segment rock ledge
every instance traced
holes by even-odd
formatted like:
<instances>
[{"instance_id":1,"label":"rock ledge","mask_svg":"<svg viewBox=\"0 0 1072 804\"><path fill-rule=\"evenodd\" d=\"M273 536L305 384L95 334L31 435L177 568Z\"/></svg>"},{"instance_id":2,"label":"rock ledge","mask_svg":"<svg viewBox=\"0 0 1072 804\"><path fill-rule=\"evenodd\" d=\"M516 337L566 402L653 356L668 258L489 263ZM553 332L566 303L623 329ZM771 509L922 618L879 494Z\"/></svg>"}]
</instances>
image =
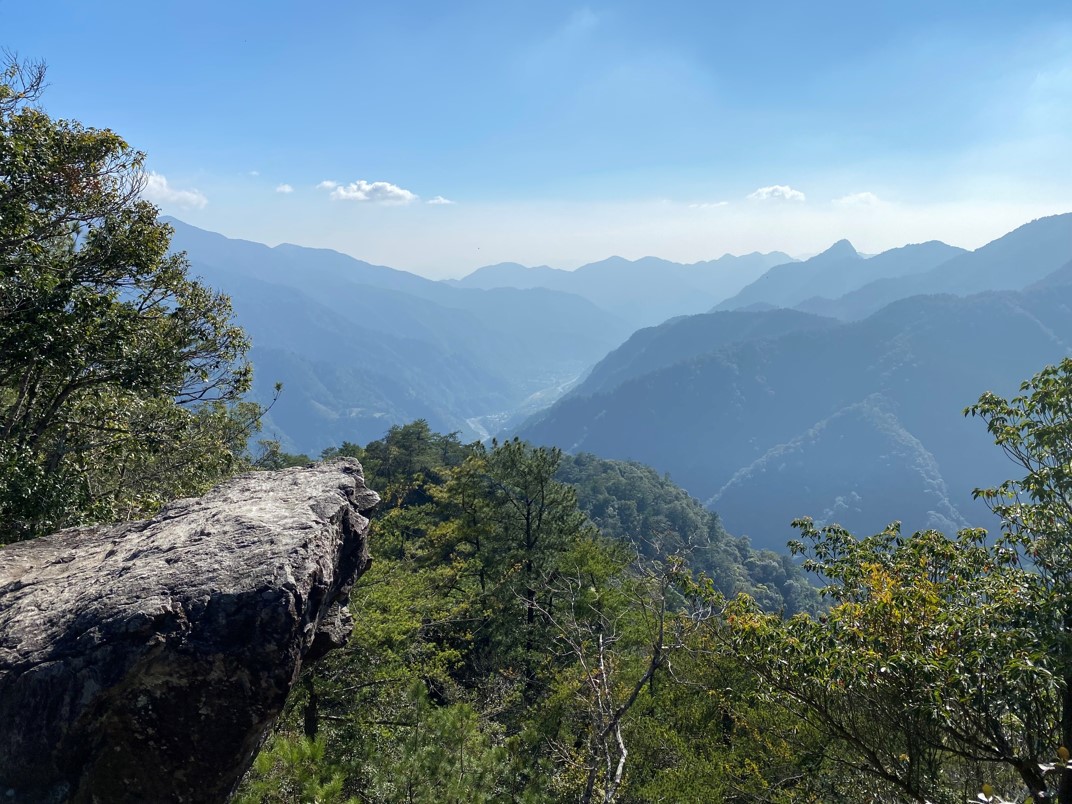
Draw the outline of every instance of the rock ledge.
<instances>
[{"instance_id":1,"label":"rock ledge","mask_svg":"<svg viewBox=\"0 0 1072 804\"><path fill-rule=\"evenodd\" d=\"M0 802L224 802L249 764L304 665L346 640L351 624L345 605L352 583L369 566L366 514L379 498L365 487L360 465L350 458L304 468L247 474L230 480L201 498L171 502L154 519L111 527L78 528L0 549Z\"/></svg>"}]
</instances>

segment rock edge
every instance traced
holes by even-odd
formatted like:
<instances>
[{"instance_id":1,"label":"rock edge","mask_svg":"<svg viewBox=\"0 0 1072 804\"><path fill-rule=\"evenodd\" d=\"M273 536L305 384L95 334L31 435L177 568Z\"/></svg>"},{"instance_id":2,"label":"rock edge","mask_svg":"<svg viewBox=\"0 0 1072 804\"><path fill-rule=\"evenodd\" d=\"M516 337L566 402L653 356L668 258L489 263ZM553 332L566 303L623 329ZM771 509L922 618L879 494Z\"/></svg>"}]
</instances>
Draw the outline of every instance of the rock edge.
<instances>
[{"instance_id":1,"label":"rock edge","mask_svg":"<svg viewBox=\"0 0 1072 804\"><path fill-rule=\"evenodd\" d=\"M277 717L302 667L346 640L352 624L346 606L351 585L369 567L367 514L380 498L365 487L361 465L351 458L302 468L245 474L222 484L200 498L174 501L149 520L108 527L77 528L0 549L0 802L225 802L250 763L273 720Z\"/></svg>"}]
</instances>

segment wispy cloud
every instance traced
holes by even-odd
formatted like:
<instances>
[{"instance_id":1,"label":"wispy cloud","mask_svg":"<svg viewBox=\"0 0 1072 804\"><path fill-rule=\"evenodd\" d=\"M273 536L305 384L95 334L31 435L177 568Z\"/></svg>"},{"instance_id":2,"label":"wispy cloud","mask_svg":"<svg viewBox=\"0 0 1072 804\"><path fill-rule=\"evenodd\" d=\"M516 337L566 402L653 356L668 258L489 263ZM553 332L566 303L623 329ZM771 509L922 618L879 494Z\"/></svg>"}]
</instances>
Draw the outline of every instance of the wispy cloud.
<instances>
[{"instance_id":1,"label":"wispy cloud","mask_svg":"<svg viewBox=\"0 0 1072 804\"><path fill-rule=\"evenodd\" d=\"M181 190L170 186L166 177L161 174L150 172L147 176L145 185L142 194L146 199L158 204L167 204L187 208L204 208L208 202L207 196L195 189Z\"/></svg>"},{"instance_id":2,"label":"wispy cloud","mask_svg":"<svg viewBox=\"0 0 1072 804\"><path fill-rule=\"evenodd\" d=\"M453 205L457 202L446 198L442 196L436 196L426 201L426 204L433 205Z\"/></svg>"},{"instance_id":3,"label":"wispy cloud","mask_svg":"<svg viewBox=\"0 0 1072 804\"><path fill-rule=\"evenodd\" d=\"M711 209L725 207L729 205L729 201L718 201L716 202L702 202L689 204L689 208L696 209Z\"/></svg>"},{"instance_id":4,"label":"wispy cloud","mask_svg":"<svg viewBox=\"0 0 1072 804\"><path fill-rule=\"evenodd\" d=\"M592 37L600 22L600 17L591 8L584 6L573 11L542 37L534 41L530 47L523 50L518 54L518 67L531 75L544 75L548 69L560 70L580 55L588 52Z\"/></svg>"},{"instance_id":5,"label":"wispy cloud","mask_svg":"<svg viewBox=\"0 0 1072 804\"><path fill-rule=\"evenodd\" d=\"M840 206L861 207L875 206L882 203L880 198L872 192L859 192L833 199L832 203Z\"/></svg>"},{"instance_id":6,"label":"wispy cloud","mask_svg":"<svg viewBox=\"0 0 1072 804\"><path fill-rule=\"evenodd\" d=\"M747 200L757 201L780 200L798 202L802 202L806 201L806 197L804 193L786 185L773 185L759 188L747 196Z\"/></svg>"},{"instance_id":7,"label":"wispy cloud","mask_svg":"<svg viewBox=\"0 0 1072 804\"><path fill-rule=\"evenodd\" d=\"M257 177L260 175L259 171L255 170L250 170L249 172L248 170L248 175L252 177Z\"/></svg>"},{"instance_id":8,"label":"wispy cloud","mask_svg":"<svg viewBox=\"0 0 1072 804\"><path fill-rule=\"evenodd\" d=\"M405 205L417 200L418 196L410 191L388 182L382 181L369 182L365 180L358 180L345 185L330 181L322 181L317 188L330 190L330 197L334 200L365 202L387 205Z\"/></svg>"},{"instance_id":9,"label":"wispy cloud","mask_svg":"<svg viewBox=\"0 0 1072 804\"><path fill-rule=\"evenodd\" d=\"M288 194L294 192L294 188L290 185L286 183L282 183L275 188L275 192L284 194Z\"/></svg>"}]
</instances>

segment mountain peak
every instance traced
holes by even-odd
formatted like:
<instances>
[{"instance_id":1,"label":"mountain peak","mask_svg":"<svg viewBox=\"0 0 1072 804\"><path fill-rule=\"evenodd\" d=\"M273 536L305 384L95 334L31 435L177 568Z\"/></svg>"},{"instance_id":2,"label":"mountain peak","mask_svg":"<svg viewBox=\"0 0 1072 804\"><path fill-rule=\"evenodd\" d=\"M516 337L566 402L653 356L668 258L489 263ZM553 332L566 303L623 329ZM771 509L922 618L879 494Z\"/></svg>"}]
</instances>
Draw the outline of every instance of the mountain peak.
<instances>
[{"instance_id":1,"label":"mountain peak","mask_svg":"<svg viewBox=\"0 0 1072 804\"><path fill-rule=\"evenodd\" d=\"M841 239L812 259L822 258L825 259L844 259L861 258L859 254L852 244L846 239Z\"/></svg>"}]
</instances>

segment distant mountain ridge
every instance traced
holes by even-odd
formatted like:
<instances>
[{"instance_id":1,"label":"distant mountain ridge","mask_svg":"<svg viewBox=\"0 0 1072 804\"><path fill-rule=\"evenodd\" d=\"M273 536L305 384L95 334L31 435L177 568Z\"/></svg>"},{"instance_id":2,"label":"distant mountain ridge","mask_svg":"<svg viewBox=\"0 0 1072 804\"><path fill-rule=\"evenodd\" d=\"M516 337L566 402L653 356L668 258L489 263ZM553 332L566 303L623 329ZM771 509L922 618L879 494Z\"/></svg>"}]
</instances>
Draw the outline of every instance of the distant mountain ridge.
<instances>
[{"instance_id":1,"label":"distant mountain ridge","mask_svg":"<svg viewBox=\"0 0 1072 804\"><path fill-rule=\"evenodd\" d=\"M880 278L844 294L817 293L796 306L803 311L850 320L860 320L895 300L921 294L950 293L965 295L991 290L1016 290L1040 281L1066 264L1072 256L1072 212L1034 220L971 252L962 253L927 270L909 275Z\"/></svg>"},{"instance_id":2,"label":"distant mountain ridge","mask_svg":"<svg viewBox=\"0 0 1072 804\"><path fill-rule=\"evenodd\" d=\"M610 353L591 370L583 381L570 390L568 396L585 396L610 391L627 381L672 364L697 358L736 343L774 338L787 334L828 328L839 325L836 320L787 309L775 309L769 312L741 310L679 317L658 326L638 330L622 345Z\"/></svg>"},{"instance_id":3,"label":"distant mountain ridge","mask_svg":"<svg viewBox=\"0 0 1072 804\"><path fill-rule=\"evenodd\" d=\"M333 443L377 439L389 426L424 417L436 431L459 431L465 439L517 432L535 441L653 465L720 512L732 532L751 535L759 546L783 547L789 518L807 513L863 532L883 527L887 516L902 516L907 528L930 526L952 529L988 513L971 500L971 488L1003 480L1010 470L979 426L958 413L987 389L1008 394L1044 364L1072 353L1072 220L1072 214L1038 219L970 253L933 240L865 258L846 240L803 262L765 265L785 255L749 255L686 266L655 258L603 260L572 272L507 264L484 268L466 278L472 284L519 284L527 287L465 287L465 281L437 282L327 250L233 240L174 221L176 249L187 249L195 275L231 294L238 322L251 333L258 399L267 400L277 379L287 388L268 416L266 435L282 437L286 448L314 453ZM739 286L730 297L707 303L729 275ZM700 305L737 308L683 315ZM577 293L545 285L569 282Z\"/></svg>"},{"instance_id":4,"label":"distant mountain ridge","mask_svg":"<svg viewBox=\"0 0 1072 804\"><path fill-rule=\"evenodd\" d=\"M267 401L277 380L284 382L285 392L270 413L268 435L277 435L292 449L316 452L342 440L378 439L390 425L425 417L438 431L460 431L468 438L484 437L524 410L530 397L554 399L589 366L628 335L630 326L578 296L540 288L481 290L458 288L383 266L372 265L333 251L286 245L274 247L231 239L167 218L174 229L173 249L187 251L194 275L231 295L238 323L252 336L256 398Z\"/></svg>"},{"instance_id":5,"label":"distant mountain ridge","mask_svg":"<svg viewBox=\"0 0 1072 804\"><path fill-rule=\"evenodd\" d=\"M847 240L841 240L822 253L802 262L773 267L737 294L716 306L715 310L743 309L756 304L766 304L781 307L795 307L814 297L838 297L878 280L922 273L941 265L959 255L966 254L965 250L935 241L892 249L869 258L862 257Z\"/></svg>"},{"instance_id":6,"label":"distant mountain ridge","mask_svg":"<svg viewBox=\"0 0 1072 804\"><path fill-rule=\"evenodd\" d=\"M657 324L673 316L703 312L748 284L774 265L791 262L792 258L781 252L762 254L757 252L741 256L725 255L717 259L690 264L684 264L653 257L630 260L615 256L568 271L541 266L532 269L512 262L480 268L462 279L448 282L454 286L486 289L507 287L522 288L540 287L580 295L605 310L628 322L635 328Z\"/></svg>"}]
</instances>

